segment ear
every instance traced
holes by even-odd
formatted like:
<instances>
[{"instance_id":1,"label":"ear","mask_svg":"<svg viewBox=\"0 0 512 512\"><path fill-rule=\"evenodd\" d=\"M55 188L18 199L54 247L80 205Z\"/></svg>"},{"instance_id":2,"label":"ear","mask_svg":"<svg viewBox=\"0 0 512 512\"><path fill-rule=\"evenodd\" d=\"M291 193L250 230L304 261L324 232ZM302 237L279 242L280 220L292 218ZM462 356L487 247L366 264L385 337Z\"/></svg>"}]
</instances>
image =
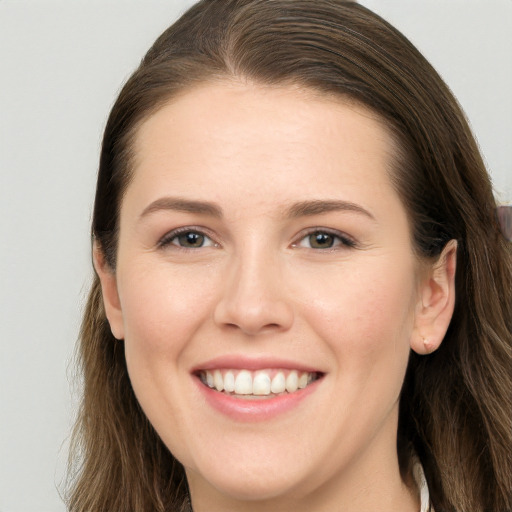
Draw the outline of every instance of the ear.
<instances>
[{"instance_id":1,"label":"ear","mask_svg":"<svg viewBox=\"0 0 512 512\"><path fill-rule=\"evenodd\" d=\"M124 327L122 311L118 293L117 281L115 272L106 261L103 252L97 243L94 241L93 250L93 263L100 280L102 292L103 301L106 314L113 336L119 340L124 339Z\"/></svg>"},{"instance_id":2,"label":"ear","mask_svg":"<svg viewBox=\"0 0 512 512\"><path fill-rule=\"evenodd\" d=\"M456 240L451 240L446 245L437 261L429 269L420 286L418 302L416 308L414 331L411 338L411 348L419 354L428 354L438 349L446 333L453 314L455 302L455 281L457 246Z\"/></svg>"}]
</instances>

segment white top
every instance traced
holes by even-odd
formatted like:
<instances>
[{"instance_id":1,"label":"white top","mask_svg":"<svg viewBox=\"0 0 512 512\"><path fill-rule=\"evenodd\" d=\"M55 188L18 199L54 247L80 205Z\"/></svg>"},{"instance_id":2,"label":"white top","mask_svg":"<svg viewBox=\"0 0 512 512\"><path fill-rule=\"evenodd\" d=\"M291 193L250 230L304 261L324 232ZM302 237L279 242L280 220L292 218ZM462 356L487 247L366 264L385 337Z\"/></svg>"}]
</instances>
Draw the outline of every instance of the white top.
<instances>
[{"instance_id":1,"label":"white top","mask_svg":"<svg viewBox=\"0 0 512 512\"><path fill-rule=\"evenodd\" d=\"M433 508L429 508L430 504L430 500L428 486L425 477L423 468L420 462L418 461L413 464L413 477L418 487L420 494L420 512L434 512Z\"/></svg>"}]
</instances>

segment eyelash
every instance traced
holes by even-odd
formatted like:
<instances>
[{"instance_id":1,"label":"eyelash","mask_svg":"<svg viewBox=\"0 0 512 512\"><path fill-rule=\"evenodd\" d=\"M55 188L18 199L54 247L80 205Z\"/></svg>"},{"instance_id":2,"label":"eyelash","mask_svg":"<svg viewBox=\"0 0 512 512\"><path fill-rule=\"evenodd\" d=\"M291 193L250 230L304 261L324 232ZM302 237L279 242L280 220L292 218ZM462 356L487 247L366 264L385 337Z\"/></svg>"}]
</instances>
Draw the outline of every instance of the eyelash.
<instances>
[{"instance_id":1,"label":"eyelash","mask_svg":"<svg viewBox=\"0 0 512 512\"><path fill-rule=\"evenodd\" d=\"M211 241L213 243L208 246L219 246L209 235L205 233L203 229L187 226L188 227L179 228L175 229L163 236L157 244L159 248L164 248L173 245L182 250L193 250L205 247L204 246L198 247L186 247L173 243L180 235L192 234L196 234L201 236Z\"/></svg>"},{"instance_id":2,"label":"eyelash","mask_svg":"<svg viewBox=\"0 0 512 512\"><path fill-rule=\"evenodd\" d=\"M182 250L191 250L200 249L206 247L218 247L219 245L207 234L200 228L189 227L177 228L163 236L158 243L158 248L164 248L173 245ZM313 228L301 233L298 241L293 243L291 247L302 247L301 242L314 235L327 235L340 243L334 242L334 246L324 248L304 247L312 250L325 252L330 251L336 251L338 246L346 249L357 248L356 242L350 237L341 232L324 228ZM206 246L202 245L198 247L186 247L173 243L181 235L187 234L195 234L204 237L212 242Z\"/></svg>"},{"instance_id":3,"label":"eyelash","mask_svg":"<svg viewBox=\"0 0 512 512\"><path fill-rule=\"evenodd\" d=\"M335 230L318 227L316 228L310 229L305 232L301 233L298 241L292 244L293 247L300 247L301 242L314 235L327 235L338 241L339 243L331 247L323 248L319 248L307 247L308 249L328 252L338 250L338 247L345 249L357 248L355 240L343 233Z\"/></svg>"}]
</instances>

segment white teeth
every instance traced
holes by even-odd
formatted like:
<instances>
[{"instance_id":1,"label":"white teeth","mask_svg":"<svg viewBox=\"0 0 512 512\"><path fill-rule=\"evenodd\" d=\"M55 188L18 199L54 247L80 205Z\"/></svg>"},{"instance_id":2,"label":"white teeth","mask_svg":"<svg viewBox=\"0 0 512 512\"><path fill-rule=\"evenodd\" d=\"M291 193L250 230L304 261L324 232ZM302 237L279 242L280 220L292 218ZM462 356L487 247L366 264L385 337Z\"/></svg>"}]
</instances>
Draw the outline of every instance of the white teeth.
<instances>
[{"instance_id":1,"label":"white teeth","mask_svg":"<svg viewBox=\"0 0 512 512\"><path fill-rule=\"evenodd\" d=\"M236 378L235 383L235 388L234 390L236 394L240 394L245 395L252 394L253 388L252 381L252 377L250 372L246 370L242 370Z\"/></svg>"},{"instance_id":2,"label":"white teeth","mask_svg":"<svg viewBox=\"0 0 512 512\"><path fill-rule=\"evenodd\" d=\"M217 390L218 391L222 391L224 388L224 384L222 375L220 371L219 370L215 370L213 376L214 385Z\"/></svg>"},{"instance_id":3,"label":"white teeth","mask_svg":"<svg viewBox=\"0 0 512 512\"><path fill-rule=\"evenodd\" d=\"M298 376L297 372L294 370L289 373L289 374L286 379L286 390L290 393L297 391L298 387Z\"/></svg>"},{"instance_id":4,"label":"white teeth","mask_svg":"<svg viewBox=\"0 0 512 512\"><path fill-rule=\"evenodd\" d=\"M233 372L229 371L225 373L224 380L224 387L225 391L229 392L233 392L235 389L235 380Z\"/></svg>"},{"instance_id":5,"label":"white teeth","mask_svg":"<svg viewBox=\"0 0 512 512\"><path fill-rule=\"evenodd\" d=\"M269 395L271 390L271 381L269 375L265 373L258 373L253 380L253 389L252 394L257 395Z\"/></svg>"},{"instance_id":6,"label":"white teeth","mask_svg":"<svg viewBox=\"0 0 512 512\"><path fill-rule=\"evenodd\" d=\"M271 387L271 391L276 394L285 392L286 386L286 380L283 372L278 372L272 380Z\"/></svg>"},{"instance_id":7,"label":"white teeth","mask_svg":"<svg viewBox=\"0 0 512 512\"><path fill-rule=\"evenodd\" d=\"M309 374L307 373L302 373L299 378L298 381L298 387L299 389L303 389L307 386L309 378Z\"/></svg>"},{"instance_id":8,"label":"white teeth","mask_svg":"<svg viewBox=\"0 0 512 512\"><path fill-rule=\"evenodd\" d=\"M252 372L248 370L224 370L216 369L212 371L206 370L202 372L201 378L207 386L220 392L225 392L230 394L260 396L278 395L286 392L291 393L295 392L306 387L317 378L315 373L304 372L300 372L296 370L260 370L256 372ZM271 379L271 374L275 375Z\"/></svg>"}]
</instances>

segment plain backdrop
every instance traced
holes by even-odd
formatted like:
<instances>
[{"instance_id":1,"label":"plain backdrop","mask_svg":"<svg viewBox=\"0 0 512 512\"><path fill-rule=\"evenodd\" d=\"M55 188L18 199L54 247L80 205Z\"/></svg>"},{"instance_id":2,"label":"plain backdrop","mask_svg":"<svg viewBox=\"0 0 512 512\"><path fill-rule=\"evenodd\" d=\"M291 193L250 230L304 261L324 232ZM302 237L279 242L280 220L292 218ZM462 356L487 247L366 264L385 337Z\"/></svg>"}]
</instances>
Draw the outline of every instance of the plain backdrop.
<instances>
[{"instance_id":1,"label":"plain backdrop","mask_svg":"<svg viewBox=\"0 0 512 512\"><path fill-rule=\"evenodd\" d=\"M154 39L192 2L185 0L156 1L68 0L0 0L0 451L0 512L57 512L66 510L59 496L65 472L68 438L77 400L77 386L74 382L72 358L81 314L91 275L89 228L101 133L109 110L120 87ZM501 200L512 202L512 0L362 0L403 31L437 68L463 105L481 147Z\"/></svg>"}]
</instances>

